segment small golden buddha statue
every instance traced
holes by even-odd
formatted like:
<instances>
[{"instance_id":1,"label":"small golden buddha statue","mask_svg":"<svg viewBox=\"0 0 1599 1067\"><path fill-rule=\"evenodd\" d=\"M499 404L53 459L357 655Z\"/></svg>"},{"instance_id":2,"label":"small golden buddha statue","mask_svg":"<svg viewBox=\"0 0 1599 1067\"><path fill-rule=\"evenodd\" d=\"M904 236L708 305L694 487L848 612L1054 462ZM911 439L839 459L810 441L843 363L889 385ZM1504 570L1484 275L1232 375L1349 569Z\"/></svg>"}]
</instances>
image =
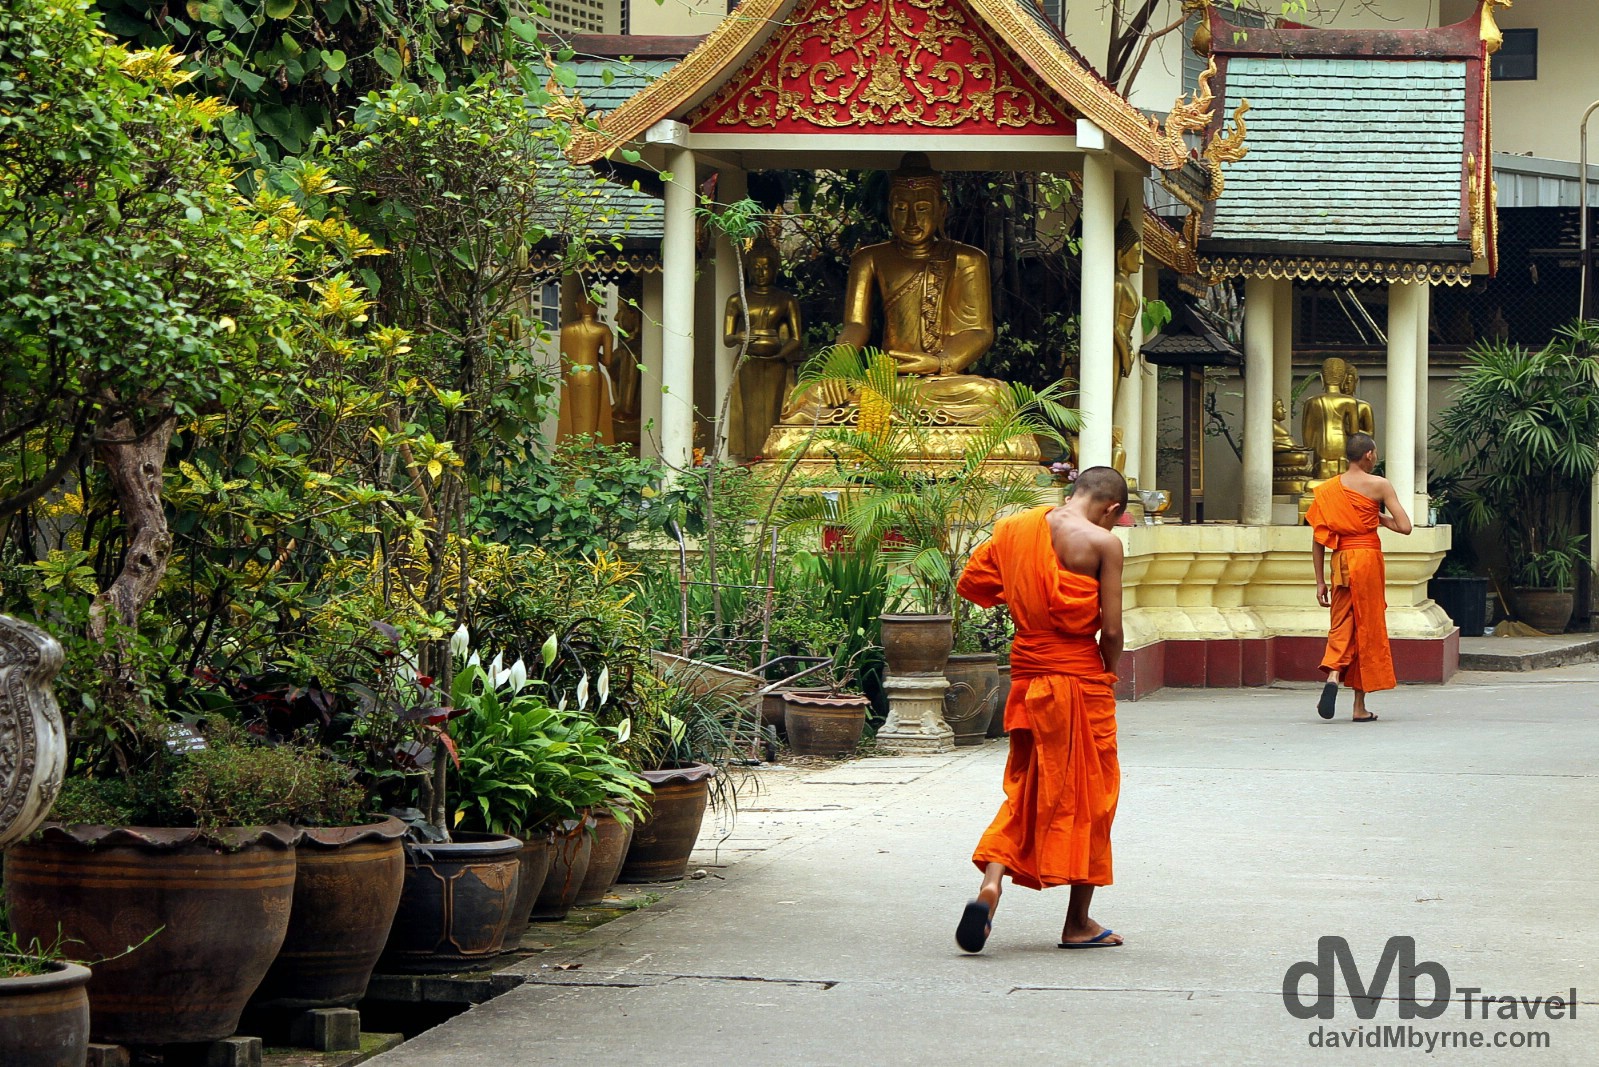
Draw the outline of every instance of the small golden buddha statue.
<instances>
[{"instance_id":1,"label":"small golden buddha statue","mask_svg":"<svg viewBox=\"0 0 1599 1067\"><path fill-rule=\"evenodd\" d=\"M560 333L560 351L563 378L558 417L558 441L582 435L595 435L601 444L614 444L610 382L606 374L613 361L613 331L598 320L598 309L586 293L578 296L575 306L578 320L562 326Z\"/></svg>"},{"instance_id":2,"label":"small golden buddha statue","mask_svg":"<svg viewBox=\"0 0 1599 1067\"><path fill-rule=\"evenodd\" d=\"M642 350L642 313L632 300L624 299L619 302L615 318L617 333L613 358L610 368L613 390L613 430L617 441L636 445L640 443L641 401L639 364Z\"/></svg>"},{"instance_id":3,"label":"small golden buddha statue","mask_svg":"<svg viewBox=\"0 0 1599 1067\"><path fill-rule=\"evenodd\" d=\"M723 327L724 344L729 347L748 345L733 388L729 417L728 446L734 455L751 456L761 453L772 426L778 422L791 384L793 365L802 358L803 325L798 301L790 294L774 286L779 264L778 250L764 238L753 247L747 260L748 285L744 301L736 292L726 302Z\"/></svg>"},{"instance_id":4,"label":"small golden buddha statue","mask_svg":"<svg viewBox=\"0 0 1599 1067\"><path fill-rule=\"evenodd\" d=\"M1143 258L1141 240L1130 220L1124 215L1115 229L1116 249L1115 323L1114 344L1116 372L1115 387L1119 391L1122 380L1133 373L1139 354L1134 342L1135 327L1142 307L1142 298L1131 279L1142 270Z\"/></svg>"},{"instance_id":5,"label":"small golden buddha statue","mask_svg":"<svg viewBox=\"0 0 1599 1067\"><path fill-rule=\"evenodd\" d=\"M1299 495L1303 493L1316 457L1314 452L1295 441L1287 427L1288 414L1284 402L1279 398L1274 401L1273 484L1273 494Z\"/></svg>"},{"instance_id":6,"label":"small golden buddha statue","mask_svg":"<svg viewBox=\"0 0 1599 1067\"><path fill-rule=\"evenodd\" d=\"M1327 479L1336 477L1346 470L1348 463L1345 453L1345 443L1348 436L1360 429L1359 401L1344 391L1350 380L1350 365L1342 358L1332 357L1324 361L1321 373L1325 389L1324 393L1305 401L1303 420L1304 445L1314 453L1315 460L1306 489L1312 489Z\"/></svg>"},{"instance_id":7,"label":"small golden buddha statue","mask_svg":"<svg viewBox=\"0 0 1599 1067\"><path fill-rule=\"evenodd\" d=\"M891 176L888 220L893 240L859 249L852 258L845 293L844 322L837 343L863 349L872 343L874 312L882 324L880 348L895 362L898 373L921 376L920 389L924 403L935 410L940 427L979 426L1007 388L1001 381L963 373L990 349L995 339L987 255L978 248L951 240L943 231L947 207L941 178L920 153L911 153ZM811 388L793 397L763 451L771 459L791 454L815 424L836 425L852 421L856 403ZM1037 448L1029 445L1016 459L1038 460ZM948 436L948 454L959 452L958 433Z\"/></svg>"},{"instance_id":8,"label":"small golden buddha statue","mask_svg":"<svg viewBox=\"0 0 1599 1067\"><path fill-rule=\"evenodd\" d=\"M1352 364L1348 364L1348 369L1345 379L1344 392L1355 400L1355 430L1375 436L1375 425L1373 408L1370 404L1356 395L1359 381L1358 369Z\"/></svg>"},{"instance_id":9,"label":"small golden buddha statue","mask_svg":"<svg viewBox=\"0 0 1599 1067\"><path fill-rule=\"evenodd\" d=\"M1111 465L1115 470L1125 475L1126 469L1127 454L1124 442L1124 429L1119 426L1113 426L1111 433L1112 440Z\"/></svg>"}]
</instances>

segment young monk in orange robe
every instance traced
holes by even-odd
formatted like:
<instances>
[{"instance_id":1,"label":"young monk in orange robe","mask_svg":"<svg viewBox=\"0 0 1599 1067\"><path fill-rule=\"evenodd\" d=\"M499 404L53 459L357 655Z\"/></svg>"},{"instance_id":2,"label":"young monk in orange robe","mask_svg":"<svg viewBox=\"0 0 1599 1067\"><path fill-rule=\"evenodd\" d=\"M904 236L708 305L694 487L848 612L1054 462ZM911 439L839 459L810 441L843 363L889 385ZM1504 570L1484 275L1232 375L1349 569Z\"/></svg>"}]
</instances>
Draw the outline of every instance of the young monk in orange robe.
<instances>
[{"instance_id":1,"label":"young monk in orange robe","mask_svg":"<svg viewBox=\"0 0 1599 1067\"><path fill-rule=\"evenodd\" d=\"M958 583L958 595L983 607L1006 604L1017 629L1011 653L1012 684L1004 715L1011 742L1004 780L1006 799L972 856L983 877L978 897L968 903L957 930L957 942L964 951L979 952L987 940L1005 874L1016 884L1034 889L1070 884L1071 892L1060 948L1107 947L1123 944L1121 936L1095 922L1088 914L1094 888L1112 882L1110 831L1119 793L1114 690L1116 668L1122 649L1122 547L1112 530L1127 505L1127 482L1113 467L1094 467L1082 473L1065 505L1037 509L1000 521L992 538L974 553Z\"/></svg>"},{"instance_id":2,"label":"young monk in orange robe","mask_svg":"<svg viewBox=\"0 0 1599 1067\"><path fill-rule=\"evenodd\" d=\"M1379 525L1407 536L1413 526L1390 481L1371 472L1377 461L1375 441L1369 434L1350 434L1345 448L1350 466L1344 474L1318 485L1306 517L1313 529L1312 553L1318 603L1331 608L1331 621L1325 654L1319 668L1328 676L1317 709L1322 718L1333 719L1338 686L1341 681L1355 691L1353 715L1356 722L1373 722L1379 717L1366 709L1366 693L1394 689L1396 682L1386 625L1385 568L1377 529ZM1326 550L1332 549L1331 592L1326 575Z\"/></svg>"}]
</instances>

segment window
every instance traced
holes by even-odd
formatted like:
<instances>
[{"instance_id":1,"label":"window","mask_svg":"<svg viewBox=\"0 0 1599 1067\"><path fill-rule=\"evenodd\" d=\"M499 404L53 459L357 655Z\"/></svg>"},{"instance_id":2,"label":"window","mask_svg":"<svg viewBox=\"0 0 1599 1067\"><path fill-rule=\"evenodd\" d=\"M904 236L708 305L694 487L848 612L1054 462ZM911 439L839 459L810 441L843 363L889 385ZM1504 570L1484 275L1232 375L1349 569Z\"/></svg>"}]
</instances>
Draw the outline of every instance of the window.
<instances>
[{"instance_id":1,"label":"window","mask_svg":"<svg viewBox=\"0 0 1599 1067\"><path fill-rule=\"evenodd\" d=\"M1502 48L1491 57L1491 76L1493 80L1537 80L1538 29L1504 29L1502 33L1504 38Z\"/></svg>"},{"instance_id":2,"label":"window","mask_svg":"<svg viewBox=\"0 0 1599 1067\"><path fill-rule=\"evenodd\" d=\"M556 283L546 283L541 287L539 307L539 316L546 328L552 332L558 332L560 328L561 302L560 284Z\"/></svg>"}]
</instances>

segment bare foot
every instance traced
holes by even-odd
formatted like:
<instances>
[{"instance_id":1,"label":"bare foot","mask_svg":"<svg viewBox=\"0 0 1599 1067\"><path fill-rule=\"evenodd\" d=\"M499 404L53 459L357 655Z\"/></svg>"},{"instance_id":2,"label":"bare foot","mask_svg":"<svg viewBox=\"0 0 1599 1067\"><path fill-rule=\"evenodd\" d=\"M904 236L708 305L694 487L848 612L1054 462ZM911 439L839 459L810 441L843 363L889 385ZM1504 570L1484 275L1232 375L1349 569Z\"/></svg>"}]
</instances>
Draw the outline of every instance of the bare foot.
<instances>
[{"instance_id":1,"label":"bare foot","mask_svg":"<svg viewBox=\"0 0 1599 1067\"><path fill-rule=\"evenodd\" d=\"M1001 893L999 885L985 886L977 893L977 899L988 907L990 920L996 912Z\"/></svg>"},{"instance_id":2,"label":"bare foot","mask_svg":"<svg viewBox=\"0 0 1599 1067\"><path fill-rule=\"evenodd\" d=\"M1090 918L1084 925L1076 926L1069 923L1064 926L1061 937L1061 944L1082 944L1094 942L1105 945L1120 945L1124 943L1123 937L1119 934L1112 932L1100 939L1107 931L1103 926Z\"/></svg>"}]
</instances>

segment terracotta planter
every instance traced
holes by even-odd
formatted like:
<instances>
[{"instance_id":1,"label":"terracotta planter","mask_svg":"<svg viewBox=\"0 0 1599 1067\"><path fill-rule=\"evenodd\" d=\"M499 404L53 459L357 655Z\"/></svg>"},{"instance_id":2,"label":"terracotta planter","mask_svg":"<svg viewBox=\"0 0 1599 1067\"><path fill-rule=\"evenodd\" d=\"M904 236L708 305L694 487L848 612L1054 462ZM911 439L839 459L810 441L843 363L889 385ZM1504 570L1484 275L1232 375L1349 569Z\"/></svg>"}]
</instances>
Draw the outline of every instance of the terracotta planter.
<instances>
[{"instance_id":1,"label":"terracotta planter","mask_svg":"<svg viewBox=\"0 0 1599 1067\"><path fill-rule=\"evenodd\" d=\"M857 748L863 732L870 701L858 693L833 695L789 692L784 694L786 731L790 748L796 755L834 757L848 755Z\"/></svg>"},{"instance_id":2,"label":"terracotta planter","mask_svg":"<svg viewBox=\"0 0 1599 1067\"><path fill-rule=\"evenodd\" d=\"M1545 633L1562 635L1569 624L1574 608L1574 597L1572 593L1546 589L1528 589L1519 587L1514 590L1514 599L1519 620Z\"/></svg>"},{"instance_id":3,"label":"terracotta planter","mask_svg":"<svg viewBox=\"0 0 1599 1067\"><path fill-rule=\"evenodd\" d=\"M89 987L92 1041L114 1044L141 1045L215 1041L234 1034L246 1003L271 966L287 932L295 887L297 830L284 826L225 831L202 838L198 830L47 825L38 838L10 848L3 873L12 927L21 938L53 943L59 934L87 959L106 959L95 965ZM149 941L123 954L153 932Z\"/></svg>"},{"instance_id":4,"label":"terracotta planter","mask_svg":"<svg viewBox=\"0 0 1599 1067\"><path fill-rule=\"evenodd\" d=\"M1011 685L1010 664L996 666L999 690L994 712L989 721L985 736L992 739L1006 736L1005 722L1005 712Z\"/></svg>"},{"instance_id":5,"label":"terracotta planter","mask_svg":"<svg viewBox=\"0 0 1599 1067\"><path fill-rule=\"evenodd\" d=\"M523 844L518 856L520 862L518 888L507 937L508 943L517 941L528 924L535 903L546 881L554 854L553 839L548 831L531 831L522 835Z\"/></svg>"},{"instance_id":6,"label":"terracotta planter","mask_svg":"<svg viewBox=\"0 0 1599 1067\"><path fill-rule=\"evenodd\" d=\"M953 645L952 617L948 615L918 615L886 614L881 617L881 637L888 675L937 674L943 671Z\"/></svg>"},{"instance_id":7,"label":"terracotta planter","mask_svg":"<svg viewBox=\"0 0 1599 1067\"><path fill-rule=\"evenodd\" d=\"M996 656L991 653L950 655L944 673L950 688L946 690L944 717L954 733L954 743L958 746L974 746L983 743L990 722L995 713L1000 690Z\"/></svg>"},{"instance_id":8,"label":"terracotta planter","mask_svg":"<svg viewBox=\"0 0 1599 1067\"><path fill-rule=\"evenodd\" d=\"M707 764L696 763L680 768L665 768L640 772L653 786L649 814L636 827L626 859L618 880L623 883L647 883L681 880L684 876L708 806L710 781L717 769Z\"/></svg>"},{"instance_id":9,"label":"terracotta planter","mask_svg":"<svg viewBox=\"0 0 1599 1067\"><path fill-rule=\"evenodd\" d=\"M4 756L0 760L0 848L27 837L45 821L61 787L68 754L64 725L50 684L64 662L61 644L40 628L5 615L0 615L0 727L4 733Z\"/></svg>"},{"instance_id":10,"label":"terracotta planter","mask_svg":"<svg viewBox=\"0 0 1599 1067\"><path fill-rule=\"evenodd\" d=\"M634 824L622 824L609 813L595 815L596 826L588 869L573 906L590 906L599 903L616 882L626 857L634 829Z\"/></svg>"},{"instance_id":11,"label":"terracotta planter","mask_svg":"<svg viewBox=\"0 0 1599 1067\"><path fill-rule=\"evenodd\" d=\"M274 1009L304 1009L351 1006L363 997L371 974L386 943L399 903L405 875L404 822L391 818L365 826L306 829L297 849L297 870L291 914L284 943L251 1004Z\"/></svg>"},{"instance_id":12,"label":"terracotta planter","mask_svg":"<svg viewBox=\"0 0 1599 1067\"><path fill-rule=\"evenodd\" d=\"M87 967L64 962L50 963L50 973L25 977L0 977L0 1063L8 1067L81 1067L86 1061L90 1022L89 1001L86 988L92 974ZM5 959L0 957L0 970L5 967Z\"/></svg>"},{"instance_id":13,"label":"terracotta planter","mask_svg":"<svg viewBox=\"0 0 1599 1067\"><path fill-rule=\"evenodd\" d=\"M405 878L399 906L379 965L385 970L406 973L438 973L491 967L503 947L516 898L522 842L505 835L462 833L448 844L406 844Z\"/></svg>"},{"instance_id":14,"label":"terracotta planter","mask_svg":"<svg viewBox=\"0 0 1599 1067\"><path fill-rule=\"evenodd\" d=\"M586 877L594 847L595 819L589 818L564 821L554 835L551 864L545 883L535 901L531 917L535 921L558 921L564 919L574 905Z\"/></svg>"},{"instance_id":15,"label":"terracotta planter","mask_svg":"<svg viewBox=\"0 0 1599 1067\"><path fill-rule=\"evenodd\" d=\"M824 687L801 687L775 691L765 695L762 700L761 715L763 726L771 726L781 734L786 728L784 720L785 710L784 693L791 692L806 694L827 694L831 691Z\"/></svg>"}]
</instances>

